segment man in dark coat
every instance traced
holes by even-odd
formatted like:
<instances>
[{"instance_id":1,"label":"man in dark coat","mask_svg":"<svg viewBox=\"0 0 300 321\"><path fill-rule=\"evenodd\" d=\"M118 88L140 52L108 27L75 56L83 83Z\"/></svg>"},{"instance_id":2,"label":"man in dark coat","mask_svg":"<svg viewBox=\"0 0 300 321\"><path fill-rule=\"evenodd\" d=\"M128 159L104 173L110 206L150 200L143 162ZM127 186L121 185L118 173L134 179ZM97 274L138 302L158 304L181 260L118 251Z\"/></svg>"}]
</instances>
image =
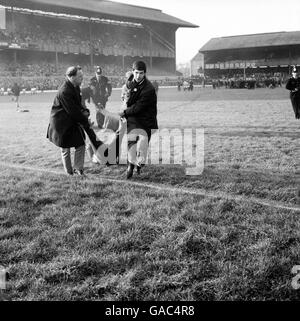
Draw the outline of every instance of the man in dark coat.
<instances>
[{"instance_id":1,"label":"man in dark coat","mask_svg":"<svg viewBox=\"0 0 300 321\"><path fill-rule=\"evenodd\" d=\"M21 90L21 87L15 82L11 90L13 94L15 97L16 106L16 110L19 111L20 106L19 105L19 98Z\"/></svg>"},{"instance_id":2,"label":"man in dark coat","mask_svg":"<svg viewBox=\"0 0 300 321\"><path fill-rule=\"evenodd\" d=\"M84 107L82 106L81 99L80 85L83 79L83 73L80 67L68 67L66 74L66 80L60 88L54 100L50 115L50 120L47 132L47 138L57 146L61 148L61 152L63 165L66 173L70 175L75 174L83 175L83 171L85 151L85 137L84 130L88 135L91 142L96 149L103 143L97 140L94 132L90 126L88 119L84 114ZM73 168L71 161L70 150L73 146L75 148L74 163Z\"/></svg>"},{"instance_id":3,"label":"man in dark coat","mask_svg":"<svg viewBox=\"0 0 300 321\"><path fill-rule=\"evenodd\" d=\"M293 67L292 76L288 81L286 85L286 89L290 90L290 97L295 116L296 119L300 119L300 78L297 73L296 67L295 66Z\"/></svg>"},{"instance_id":4,"label":"man in dark coat","mask_svg":"<svg viewBox=\"0 0 300 321\"><path fill-rule=\"evenodd\" d=\"M102 68L99 66L97 66L95 76L90 79L89 86L90 87L92 91L92 95L91 96L96 108L96 118L99 129L103 127L104 118L103 114L98 110L106 107L106 104L108 100L108 98L111 94L112 90L112 86L108 78L102 75Z\"/></svg>"},{"instance_id":5,"label":"man in dark coat","mask_svg":"<svg viewBox=\"0 0 300 321\"><path fill-rule=\"evenodd\" d=\"M142 61L135 61L133 64L133 84L127 104L127 108L123 112L119 113L121 117L125 117L127 120L128 148L128 160L127 177L128 179L132 177L134 168L136 165L138 175L140 172L142 167L145 163L147 155L148 147L153 131L158 129L157 118L157 97L154 86L151 83L146 77L146 64Z\"/></svg>"}]
</instances>

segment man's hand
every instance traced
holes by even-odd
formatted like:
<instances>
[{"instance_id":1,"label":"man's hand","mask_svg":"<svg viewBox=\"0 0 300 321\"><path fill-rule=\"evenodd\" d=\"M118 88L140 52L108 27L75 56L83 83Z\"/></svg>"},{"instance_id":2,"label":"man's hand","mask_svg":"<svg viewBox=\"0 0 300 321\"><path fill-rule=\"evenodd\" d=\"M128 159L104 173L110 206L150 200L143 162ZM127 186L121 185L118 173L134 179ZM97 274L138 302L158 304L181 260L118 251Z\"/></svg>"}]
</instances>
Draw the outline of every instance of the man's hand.
<instances>
[{"instance_id":1,"label":"man's hand","mask_svg":"<svg viewBox=\"0 0 300 321\"><path fill-rule=\"evenodd\" d=\"M86 110L83 110L83 114L87 119L90 115L90 113L88 109L84 109Z\"/></svg>"}]
</instances>

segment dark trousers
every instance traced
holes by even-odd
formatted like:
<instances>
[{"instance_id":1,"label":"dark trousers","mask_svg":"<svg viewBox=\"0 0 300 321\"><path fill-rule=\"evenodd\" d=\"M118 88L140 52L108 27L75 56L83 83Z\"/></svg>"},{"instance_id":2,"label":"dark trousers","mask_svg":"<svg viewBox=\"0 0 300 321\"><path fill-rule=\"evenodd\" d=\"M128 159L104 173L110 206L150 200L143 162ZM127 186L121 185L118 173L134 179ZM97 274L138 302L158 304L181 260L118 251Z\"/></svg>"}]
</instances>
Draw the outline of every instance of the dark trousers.
<instances>
[{"instance_id":1,"label":"dark trousers","mask_svg":"<svg viewBox=\"0 0 300 321\"><path fill-rule=\"evenodd\" d=\"M97 105L100 104L102 109L106 107L107 99L104 97L100 97L96 102L95 100L96 112L96 118L97 124L99 128L103 128L104 121L105 117L104 116L99 110L100 107Z\"/></svg>"},{"instance_id":2,"label":"dark trousers","mask_svg":"<svg viewBox=\"0 0 300 321\"><path fill-rule=\"evenodd\" d=\"M103 144L103 142L97 139L97 137L93 129L89 127L84 128L85 131L94 147L97 149L99 146Z\"/></svg>"},{"instance_id":3,"label":"dark trousers","mask_svg":"<svg viewBox=\"0 0 300 321\"><path fill-rule=\"evenodd\" d=\"M300 96L297 92L297 94L294 94L290 96L293 109L295 114L295 118L298 119L300 119Z\"/></svg>"}]
</instances>

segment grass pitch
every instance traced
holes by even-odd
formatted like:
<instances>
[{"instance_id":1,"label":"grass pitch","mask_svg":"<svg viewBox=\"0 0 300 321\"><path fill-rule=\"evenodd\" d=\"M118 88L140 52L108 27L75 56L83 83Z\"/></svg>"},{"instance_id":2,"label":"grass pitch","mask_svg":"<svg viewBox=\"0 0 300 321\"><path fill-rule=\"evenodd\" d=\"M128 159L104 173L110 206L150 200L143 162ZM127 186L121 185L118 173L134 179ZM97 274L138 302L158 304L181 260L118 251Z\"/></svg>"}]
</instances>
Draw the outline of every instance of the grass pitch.
<instances>
[{"instance_id":1,"label":"grass pitch","mask_svg":"<svg viewBox=\"0 0 300 321\"><path fill-rule=\"evenodd\" d=\"M182 165L147 165L140 177L128 183L125 178L126 166L98 166L86 161L87 178L69 178L63 174L59 150L45 139L53 93L21 97L21 105L29 113L17 113L10 97L0 97L0 185L0 263L9 273L9 279L3 292L5 300L299 300L299 293L290 285L294 276L291 272L293 266L300 265L299 205L300 147L300 123L294 117L287 90L283 89L232 90L204 88L195 88L194 92L180 92L172 88L159 90L158 119L160 128L205 127L205 167L201 176L186 176ZM116 112L119 107L119 92L115 90L106 108ZM92 119L96 118L91 105Z\"/></svg>"}]
</instances>

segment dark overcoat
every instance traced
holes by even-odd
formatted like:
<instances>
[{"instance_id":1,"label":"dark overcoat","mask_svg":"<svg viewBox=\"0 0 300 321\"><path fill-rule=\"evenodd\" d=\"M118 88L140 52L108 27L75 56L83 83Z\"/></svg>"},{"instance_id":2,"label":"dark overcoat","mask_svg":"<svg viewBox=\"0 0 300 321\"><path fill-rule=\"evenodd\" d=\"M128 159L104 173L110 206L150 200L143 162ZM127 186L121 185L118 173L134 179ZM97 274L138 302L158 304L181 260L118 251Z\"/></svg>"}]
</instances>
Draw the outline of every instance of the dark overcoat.
<instances>
[{"instance_id":1,"label":"dark overcoat","mask_svg":"<svg viewBox=\"0 0 300 321\"><path fill-rule=\"evenodd\" d=\"M107 103L108 98L111 94L112 90L112 86L108 78L102 75L101 75L98 82L96 75L90 79L89 85L91 89L92 94L91 96L94 103L96 106L99 102L100 103L105 107L106 101Z\"/></svg>"},{"instance_id":2,"label":"dark overcoat","mask_svg":"<svg viewBox=\"0 0 300 321\"><path fill-rule=\"evenodd\" d=\"M290 90L290 97L295 116L296 119L300 119L300 77L296 78L290 78L287 83L286 85L286 89Z\"/></svg>"},{"instance_id":3,"label":"dark overcoat","mask_svg":"<svg viewBox=\"0 0 300 321\"><path fill-rule=\"evenodd\" d=\"M11 90L14 96L19 96L21 91L21 87L17 84L15 83L12 88Z\"/></svg>"},{"instance_id":4,"label":"dark overcoat","mask_svg":"<svg viewBox=\"0 0 300 321\"><path fill-rule=\"evenodd\" d=\"M133 129L140 128L146 131L148 135L154 130L158 129L157 116L157 97L155 89L151 82L145 77L143 81L140 84L136 84L131 90L130 97L127 103L127 108L124 112L124 115L127 120L127 131L129 132Z\"/></svg>"},{"instance_id":5,"label":"dark overcoat","mask_svg":"<svg viewBox=\"0 0 300 321\"><path fill-rule=\"evenodd\" d=\"M74 87L72 83L67 80L59 89L54 100L50 115L50 119L47 134L48 139L57 146L64 148L68 148L81 146L85 144L85 135L83 130L80 125L84 128L89 128L88 120L82 112L81 96L79 87Z\"/></svg>"}]
</instances>

